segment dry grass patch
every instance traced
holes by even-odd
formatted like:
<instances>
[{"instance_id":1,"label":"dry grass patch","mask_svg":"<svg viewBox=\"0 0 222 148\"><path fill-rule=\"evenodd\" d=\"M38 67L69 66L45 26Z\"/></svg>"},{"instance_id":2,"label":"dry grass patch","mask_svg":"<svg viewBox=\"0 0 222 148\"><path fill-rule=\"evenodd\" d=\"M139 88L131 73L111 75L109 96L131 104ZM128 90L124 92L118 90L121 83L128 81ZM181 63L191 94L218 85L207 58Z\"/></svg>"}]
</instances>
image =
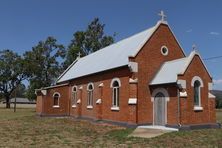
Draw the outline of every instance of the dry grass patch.
<instances>
[{"instance_id":1,"label":"dry grass patch","mask_svg":"<svg viewBox=\"0 0 222 148\"><path fill-rule=\"evenodd\" d=\"M168 133L156 138L148 139L128 137L128 135L134 130L111 125L103 124L99 124L93 123L86 121L78 121L73 119L65 118L42 118L35 116L35 112L34 109L18 109L16 113L13 113L13 109L0 109L0 146L3 147L220 147L222 144L222 130L220 129L197 130L193 131L188 131ZM217 112L218 121L222 121L222 112Z\"/></svg>"}]
</instances>

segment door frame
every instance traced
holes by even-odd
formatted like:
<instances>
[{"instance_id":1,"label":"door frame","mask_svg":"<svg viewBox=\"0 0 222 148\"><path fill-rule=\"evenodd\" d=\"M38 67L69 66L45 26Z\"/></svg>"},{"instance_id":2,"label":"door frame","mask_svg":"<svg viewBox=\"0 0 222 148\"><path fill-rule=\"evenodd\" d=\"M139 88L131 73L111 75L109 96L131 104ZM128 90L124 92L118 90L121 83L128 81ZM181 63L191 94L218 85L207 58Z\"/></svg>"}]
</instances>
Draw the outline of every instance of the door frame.
<instances>
[{"instance_id":1,"label":"door frame","mask_svg":"<svg viewBox=\"0 0 222 148\"><path fill-rule=\"evenodd\" d=\"M154 121L155 115L155 111L154 107L155 109L154 105L155 107L154 102L155 104L154 100L155 102L155 97L158 93L162 93L164 95L165 101L164 100L165 104L165 124L167 124L167 104L169 101L170 100L168 92L165 88L156 88L152 93L151 102L153 102L153 125L155 125Z\"/></svg>"}]
</instances>

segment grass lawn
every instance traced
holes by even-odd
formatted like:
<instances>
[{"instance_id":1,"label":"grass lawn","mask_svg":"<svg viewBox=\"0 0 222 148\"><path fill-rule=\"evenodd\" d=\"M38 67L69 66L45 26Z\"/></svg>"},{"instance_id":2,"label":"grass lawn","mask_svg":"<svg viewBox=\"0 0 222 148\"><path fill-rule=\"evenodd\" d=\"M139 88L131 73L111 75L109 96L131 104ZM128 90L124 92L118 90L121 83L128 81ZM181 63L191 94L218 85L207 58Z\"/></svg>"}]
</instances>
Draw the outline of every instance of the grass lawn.
<instances>
[{"instance_id":1,"label":"grass lawn","mask_svg":"<svg viewBox=\"0 0 222 148\"><path fill-rule=\"evenodd\" d=\"M13 112L13 109L6 109L0 108L0 147L54 147L122 147L189 147L222 147L222 129L214 129L202 130L188 131L176 132L168 133L156 138L149 139L126 137L134 130L116 126L101 124L97 124L84 121L77 121L72 119L62 118L42 118L35 116L35 110L30 108L22 109L17 109L16 113ZM218 121L222 123L222 111L217 111L217 117Z\"/></svg>"}]
</instances>

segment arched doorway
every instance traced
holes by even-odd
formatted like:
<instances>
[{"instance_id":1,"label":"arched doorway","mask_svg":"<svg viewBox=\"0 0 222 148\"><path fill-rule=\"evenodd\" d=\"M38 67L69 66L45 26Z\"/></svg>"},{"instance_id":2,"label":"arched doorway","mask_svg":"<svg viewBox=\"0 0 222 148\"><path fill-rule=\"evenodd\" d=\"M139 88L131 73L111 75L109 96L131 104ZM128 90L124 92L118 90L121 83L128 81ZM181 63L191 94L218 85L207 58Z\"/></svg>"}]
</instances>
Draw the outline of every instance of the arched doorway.
<instances>
[{"instance_id":1,"label":"arched doorway","mask_svg":"<svg viewBox=\"0 0 222 148\"><path fill-rule=\"evenodd\" d=\"M158 125L165 126L166 120L166 102L165 95L163 93L159 92L155 95L154 100L154 125Z\"/></svg>"}]
</instances>

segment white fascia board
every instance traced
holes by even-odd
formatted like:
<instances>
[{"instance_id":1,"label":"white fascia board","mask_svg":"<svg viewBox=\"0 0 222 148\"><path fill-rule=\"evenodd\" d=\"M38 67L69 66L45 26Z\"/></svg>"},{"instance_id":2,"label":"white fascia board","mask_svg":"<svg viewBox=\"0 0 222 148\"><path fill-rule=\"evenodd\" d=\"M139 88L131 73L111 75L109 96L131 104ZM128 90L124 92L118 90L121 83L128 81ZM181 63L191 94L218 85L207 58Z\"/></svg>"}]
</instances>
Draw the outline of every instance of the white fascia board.
<instances>
[{"instance_id":1,"label":"white fascia board","mask_svg":"<svg viewBox=\"0 0 222 148\"><path fill-rule=\"evenodd\" d=\"M42 90L45 89L57 88L58 87L66 86L70 83L64 83L66 84L56 85L42 88Z\"/></svg>"}]
</instances>

